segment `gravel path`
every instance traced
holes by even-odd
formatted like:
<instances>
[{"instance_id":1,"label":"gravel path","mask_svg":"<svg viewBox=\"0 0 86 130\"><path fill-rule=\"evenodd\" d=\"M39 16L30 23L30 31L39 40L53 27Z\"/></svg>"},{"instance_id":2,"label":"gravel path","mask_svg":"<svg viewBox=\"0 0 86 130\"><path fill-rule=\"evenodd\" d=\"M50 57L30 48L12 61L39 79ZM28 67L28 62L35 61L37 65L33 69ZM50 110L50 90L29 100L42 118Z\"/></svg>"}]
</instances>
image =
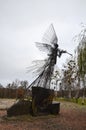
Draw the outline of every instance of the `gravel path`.
<instances>
[{"instance_id":1,"label":"gravel path","mask_svg":"<svg viewBox=\"0 0 86 130\"><path fill-rule=\"evenodd\" d=\"M86 130L86 106L82 106L72 103L67 102L63 102L62 104L61 102L61 107L60 114L56 115L58 116L52 115L45 116L33 117L29 115L23 116L22 116L7 118L6 117L6 110L0 110L0 130Z\"/></svg>"}]
</instances>

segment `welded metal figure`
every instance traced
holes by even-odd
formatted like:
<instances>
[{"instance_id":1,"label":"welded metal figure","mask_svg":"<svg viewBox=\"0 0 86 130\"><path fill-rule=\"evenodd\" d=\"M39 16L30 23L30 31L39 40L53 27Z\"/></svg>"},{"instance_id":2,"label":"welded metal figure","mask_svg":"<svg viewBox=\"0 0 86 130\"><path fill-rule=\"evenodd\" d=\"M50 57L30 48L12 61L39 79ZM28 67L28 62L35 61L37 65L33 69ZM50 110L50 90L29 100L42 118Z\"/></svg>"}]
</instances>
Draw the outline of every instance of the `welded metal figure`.
<instances>
[{"instance_id":1,"label":"welded metal figure","mask_svg":"<svg viewBox=\"0 0 86 130\"><path fill-rule=\"evenodd\" d=\"M34 62L36 63L35 67L33 67L36 71L35 72L37 75L36 79L35 79L29 87L34 86L41 87L45 88L50 89L51 78L53 74L54 70L54 67L57 61L57 56L60 57L62 57L60 56L64 53L67 53L71 55L71 54L64 50L62 50L58 48L58 43L57 45L58 39L56 33L52 24L51 24L49 28L44 35L43 39L43 43L36 42L36 46L42 51L46 51L48 52L47 56L48 56L45 60L41 61L43 60L39 61L41 60L37 61ZM37 67L38 65L38 68L36 68Z\"/></svg>"}]
</instances>

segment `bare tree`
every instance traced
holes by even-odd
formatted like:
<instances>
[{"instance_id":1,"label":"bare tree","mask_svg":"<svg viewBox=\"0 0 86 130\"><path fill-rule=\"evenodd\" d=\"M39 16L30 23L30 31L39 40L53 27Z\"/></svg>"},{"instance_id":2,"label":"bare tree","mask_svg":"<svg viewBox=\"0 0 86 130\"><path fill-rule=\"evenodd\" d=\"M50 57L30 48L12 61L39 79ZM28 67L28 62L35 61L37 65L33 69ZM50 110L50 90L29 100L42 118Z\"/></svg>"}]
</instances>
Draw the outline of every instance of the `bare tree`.
<instances>
[{"instance_id":1,"label":"bare tree","mask_svg":"<svg viewBox=\"0 0 86 130\"><path fill-rule=\"evenodd\" d=\"M3 88L3 86L0 82L0 88Z\"/></svg>"},{"instance_id":2,"label":"bare tree","mask_svg":"<svg viewBox=\"0 0 86 130\"><path fill-rule=\"evenodd\" d=\"M63 71L63 75L62 82L64 89L65 90L69 91L68 97L71 98L71 91L74 90L74 86L76 74L76 63L73 59L69 59L67 63L64 67Z\"/></svg>"}]
</instances>

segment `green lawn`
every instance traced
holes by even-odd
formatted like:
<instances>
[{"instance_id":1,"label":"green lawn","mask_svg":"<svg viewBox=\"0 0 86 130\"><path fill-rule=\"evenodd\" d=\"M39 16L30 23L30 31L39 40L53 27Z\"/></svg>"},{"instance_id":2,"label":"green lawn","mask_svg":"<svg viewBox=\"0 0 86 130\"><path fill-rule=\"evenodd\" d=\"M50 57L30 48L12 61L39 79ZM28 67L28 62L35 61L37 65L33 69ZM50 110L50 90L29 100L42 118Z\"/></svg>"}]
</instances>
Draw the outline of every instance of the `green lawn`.
<instances>
[{"instance_id":1,"label":"green lawn","mask_svg":"<svg viewBox=\"0 0 86 130\"><path fill-rule=\"evenodd\" d=\"M80 105L86 105L86 98L82 99L84 98L77 98L79 99L73 98L70 99L66 98L55 98L56 101L66 101L76 103Z\"/></svg>"}]
</instances>

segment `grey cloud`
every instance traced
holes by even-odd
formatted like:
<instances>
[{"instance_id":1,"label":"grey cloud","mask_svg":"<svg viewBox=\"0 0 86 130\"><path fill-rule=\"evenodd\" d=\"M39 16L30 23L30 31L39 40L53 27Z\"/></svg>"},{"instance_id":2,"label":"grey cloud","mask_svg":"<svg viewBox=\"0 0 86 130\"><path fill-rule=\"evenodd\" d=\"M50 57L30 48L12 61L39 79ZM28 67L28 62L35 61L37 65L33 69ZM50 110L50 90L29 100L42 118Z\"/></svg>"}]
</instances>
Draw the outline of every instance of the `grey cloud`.
<instances>
[{"instance_id":1,"label":"grey cloud","mask_svg":"<svg viewBox=\"0 0 86 130\"><path fill-rule=\"evenodd\" d=\"M84 0L64 0L66 1L60 0L10 0L0 0L0 83L12 80L16 78L26 79L30 79L26 73L26 67L30 64L33 59L42 58L41 54L36 48L34 43L37 39L39 42L43 33L52 21L54 23L55 29L57 33L60 45L60 47L67 49L72 52L75 46L73 43L72 45L70 40L71 40L74 34L75 35L78 31L79 33L79 29L77 29L78 25L82 22L86 23L86 14L85 16L86 8L86 1Z\"/></svg>"}]
</instances>

